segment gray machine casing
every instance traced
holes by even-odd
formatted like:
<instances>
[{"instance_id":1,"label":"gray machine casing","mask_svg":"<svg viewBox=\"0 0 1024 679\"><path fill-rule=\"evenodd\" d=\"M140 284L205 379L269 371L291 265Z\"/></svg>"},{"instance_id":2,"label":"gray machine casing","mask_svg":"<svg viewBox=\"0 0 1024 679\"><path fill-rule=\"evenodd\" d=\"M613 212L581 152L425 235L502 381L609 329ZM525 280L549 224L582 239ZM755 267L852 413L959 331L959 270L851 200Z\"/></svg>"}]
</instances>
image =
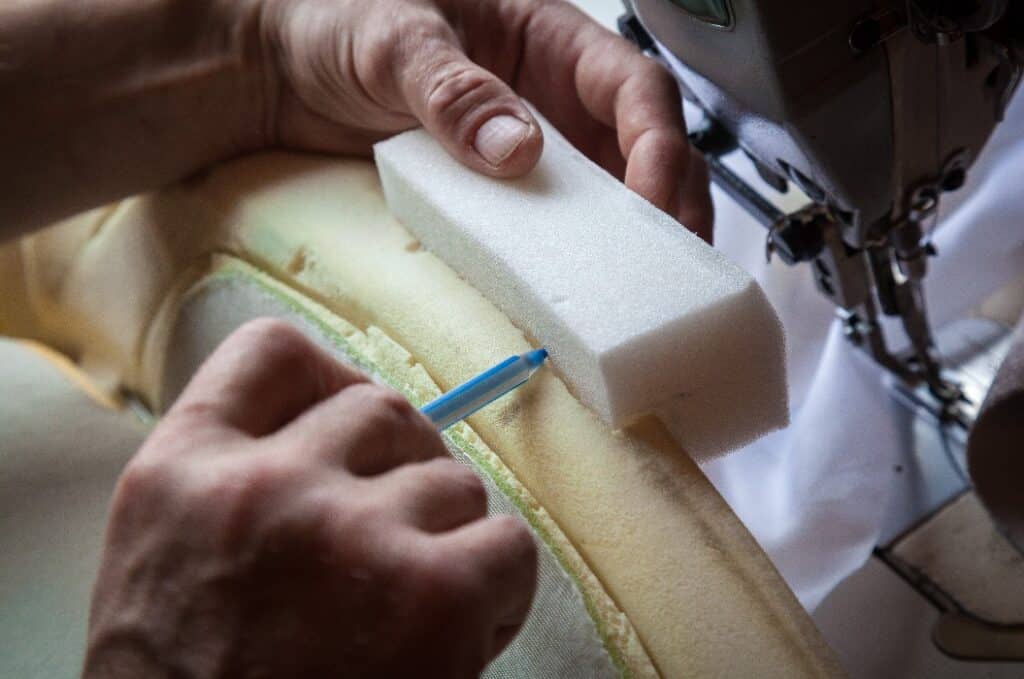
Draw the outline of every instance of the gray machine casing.
<instances>
[{"instance_id":1,"label":"gray machine casing","mask_svg":"<svg viewBox=\"0 0 1024 679\"><path fill-rule=\"evenodd\" d=\"M1013 86L1001 72L1008 59L986 36L972 34L945 45L923 40L910 27L896 32L861 52L851 47L851 34L866 17L880 16L883 28L887 13L904 4L860 1L795 3L789 0L731 0L731 24L724 28L701 21L669 0L632 0L634 12L646 31L671 54L665 55L691 97L738 141L768 179L793 181L815 201L830 206L840 222L844 241L854 249L879 236L906 214L911 194L918 187L940 185L949 172L967 169L999 120Z\"/></svg>"}]
</instances>

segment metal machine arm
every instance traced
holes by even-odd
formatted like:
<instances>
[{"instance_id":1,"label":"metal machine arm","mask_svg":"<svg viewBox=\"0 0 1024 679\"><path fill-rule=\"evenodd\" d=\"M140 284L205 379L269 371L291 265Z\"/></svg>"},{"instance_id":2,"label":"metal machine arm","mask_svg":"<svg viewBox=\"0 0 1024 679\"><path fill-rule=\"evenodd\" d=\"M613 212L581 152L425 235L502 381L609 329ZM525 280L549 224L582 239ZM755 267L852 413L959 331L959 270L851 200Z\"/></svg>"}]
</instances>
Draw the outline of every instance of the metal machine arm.
<instances>
[{"instance_id":1,"label":"metal machine arm","mask_svg":"<svg viewBox=\"0 0 1024 679\"><path fill-rule=\"evenodd\" d=\"M627 13L619 21L621 33L670 67L686 96L706 112L705 125L691 135L692 144L704 153L714 182L768 229L767 248L789 264L810 263L818 289L834 303L848 339L896 376L920 403L943 419L969 424L960 388L945 375L934 345L922 288L928 257L935 254L923 224L935 217L941 193L958 189L1020 82L1024 60L1024 5L1003 0L861 0L797 6L787 0L626 0ZM814 201L795 213L785 214L729 168L721 157L742 149L768 184L783 192L792 180ZM899 356L891 352L879 321L881 315L899 317L911 347Z\"/></svg>"}]
</instances>

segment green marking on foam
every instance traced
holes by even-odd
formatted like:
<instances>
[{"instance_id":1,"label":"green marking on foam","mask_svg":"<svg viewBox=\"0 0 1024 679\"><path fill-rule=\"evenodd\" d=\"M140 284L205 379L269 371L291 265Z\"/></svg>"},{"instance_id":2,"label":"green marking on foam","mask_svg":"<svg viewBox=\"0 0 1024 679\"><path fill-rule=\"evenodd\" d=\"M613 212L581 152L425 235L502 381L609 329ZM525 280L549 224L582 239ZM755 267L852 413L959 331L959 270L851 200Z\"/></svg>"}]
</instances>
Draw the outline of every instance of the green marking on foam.
<instances>
[{"instance_id":1,"label":"green marking on foam","mask_svg":"<svg viewBox=\"0 0 1024 679\"><path fill-rule=\"evenodd\" d=\"M366 334L346 321L334 312L315 301L301 297L282 283L241 260L230 256L223 256L224 263L208 277L206 281L219 281L255 283L266 293L314 326L357 367L379 378L389 386L400 392L416 407L420 407L442 393L424 370L423 376L435 392L426 398L420 397L415 387L392 373L358 349L345 335L318 314L326 314L335 319L337 324L351 328L353 335L366 339ZM482 450L465 436L464 430L479 439L479 437L466 422L460 422L444 432L443 436L478 468L486 474L500 491L511 501L552 554L576 587L603 646L615 667L624 678L631 678L632 674L622 655L602 621L595 603L570 565L561 549L553 543L551 535L533 508L516 488L508 484L503 473L488 460L496 453ZM382 338L399 347L384 331L376 328Z\"/></svg>"}]
</instances>

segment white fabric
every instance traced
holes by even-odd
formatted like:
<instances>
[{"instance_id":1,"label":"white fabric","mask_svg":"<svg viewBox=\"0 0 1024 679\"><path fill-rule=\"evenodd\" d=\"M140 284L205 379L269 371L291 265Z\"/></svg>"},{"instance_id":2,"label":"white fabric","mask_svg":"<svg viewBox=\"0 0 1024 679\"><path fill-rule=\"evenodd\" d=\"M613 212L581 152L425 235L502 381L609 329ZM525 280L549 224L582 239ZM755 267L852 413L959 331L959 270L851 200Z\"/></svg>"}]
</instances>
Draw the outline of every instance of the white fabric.
<instances>
[{"instance_id":1,"label":"white fabric","mask_svg":"<svg viewBox=\"0 0 1024 679\"><path fill-rule=\"evenodd\" d=\"M878 369L847 345L833 323L832 307L816 291L806 266L790 268L779 262L764 264L764 230L721 194L716 194L716 245L760 280L776 309L787 332L792 425L729 456L703 466L708 476L759 541L804 605L812 610L835 585L866 561L879 535L890 492L892 466L901 445L896 419L901 416L882 382ZM1004 124L997 129L961 191L945 198L934 240L940 255L932 260L926 287L932 318L937 325L959 317L993 291L1024 273L1024 97L1015 97Z\"/></svg>"},{"instance_id":2,"label":"white fabric","mask_svg":"<svg viewBox=\"0 0 1024 679\"><path fill-rule=\"evenodd\" d=\"M80 676L85 645L90 594L100 557L107 508L118 474L146 435L146 428L127 411L116 413L97 405L50 362L23 345L0 336L0 504L0 649L0 678L70 678Z\"/></svg>"}]
</instances>

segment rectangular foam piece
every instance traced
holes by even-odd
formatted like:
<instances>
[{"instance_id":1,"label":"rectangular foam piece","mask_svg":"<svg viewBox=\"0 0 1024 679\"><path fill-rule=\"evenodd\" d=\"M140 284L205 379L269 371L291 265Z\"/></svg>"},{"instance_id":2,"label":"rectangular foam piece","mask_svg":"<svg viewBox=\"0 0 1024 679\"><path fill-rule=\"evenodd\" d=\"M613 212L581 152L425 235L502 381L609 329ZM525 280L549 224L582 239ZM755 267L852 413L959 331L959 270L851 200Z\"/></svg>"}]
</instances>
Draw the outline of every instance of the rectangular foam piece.
<instances>
[{"instance_id":1,"label":"rectangular foam piece","mask_svg":"<svg viewBox=\"0 0 1024 679\"><path fill-rule=\"evenodd\" d=\"M762 291L747 273L583 156L544 120L545 147L539 165L528 176L510 181L487 178L460 165L425 130L412 130L375 145L375 156L387 203L394 215L432 252L440 257L551 353L551 361L578 398L616 428L644 414L656 413L683 447L698 460L725 452L788 422L784 341L780 323Z\"/></svg>"}]
</instances>

